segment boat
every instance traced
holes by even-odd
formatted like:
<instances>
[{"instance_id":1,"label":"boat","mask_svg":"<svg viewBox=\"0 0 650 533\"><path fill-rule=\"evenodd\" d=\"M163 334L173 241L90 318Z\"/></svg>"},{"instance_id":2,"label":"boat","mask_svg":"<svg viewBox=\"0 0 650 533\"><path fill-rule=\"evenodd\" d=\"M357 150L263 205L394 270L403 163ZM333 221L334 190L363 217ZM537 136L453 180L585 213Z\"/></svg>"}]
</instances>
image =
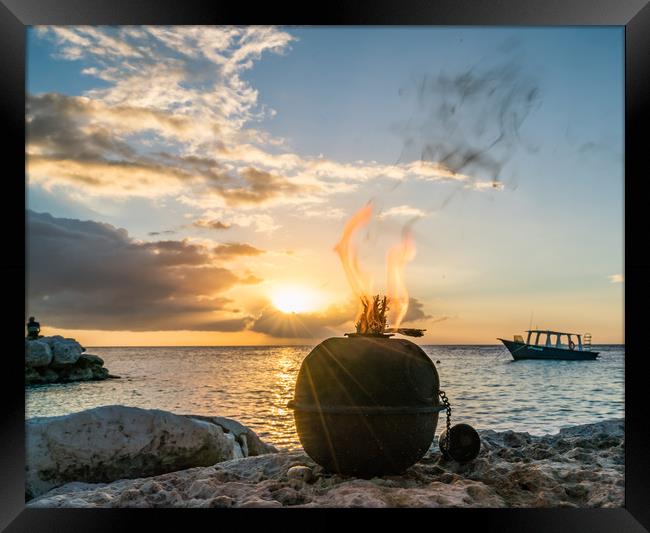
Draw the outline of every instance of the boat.
<instances>
[{"instance_id":1,"label":"boat","mask_svg":"<svg viewBox=\"0 0 650 533\"><path fill-rule=\"evenodd\" d=\"M510 352L514 360L530 359L549 360L595 360L600 352L591 351L591 334L587 333L583 335L574 333L545 330L528 330L526 342L521 335L514 335L514 341L498 338ZM562 338L566 338L568 343L562 344ZM577 345L572 339L577 339ZM545 340L541 344L540 340Z\"/></svg>"}]
</instances>

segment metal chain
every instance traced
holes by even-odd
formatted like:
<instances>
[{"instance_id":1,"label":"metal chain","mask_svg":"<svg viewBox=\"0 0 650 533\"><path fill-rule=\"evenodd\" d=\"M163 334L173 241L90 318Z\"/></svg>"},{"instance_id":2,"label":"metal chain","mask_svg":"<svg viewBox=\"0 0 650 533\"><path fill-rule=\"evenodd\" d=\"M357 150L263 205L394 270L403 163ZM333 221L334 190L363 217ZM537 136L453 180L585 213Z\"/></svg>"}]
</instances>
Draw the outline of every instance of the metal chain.
<instances>
[{"instance_id":1,"label":"metal chain","mask_svg":"<svg viewBox=\"0 0 650 533\"><path fill-rule=\"evenodd\" d=\"M451 415L452 409L449 401L444 390L439 390L439 395L446 409L446 430L445 441L443 444L444 452L448 454L451 431L450 433L451 426Z\"/></svg>"}]
</instances>

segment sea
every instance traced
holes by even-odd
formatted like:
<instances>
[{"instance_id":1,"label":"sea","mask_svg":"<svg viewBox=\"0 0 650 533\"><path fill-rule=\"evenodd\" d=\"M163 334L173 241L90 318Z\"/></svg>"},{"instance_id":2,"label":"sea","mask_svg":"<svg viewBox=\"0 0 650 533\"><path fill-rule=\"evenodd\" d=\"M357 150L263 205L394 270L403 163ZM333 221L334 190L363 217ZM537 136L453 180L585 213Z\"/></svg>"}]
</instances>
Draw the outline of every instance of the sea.
<instances>
[{"instance_id":1,"label":"sea","mask_svg":"<svg viewBox=\"0 0 650 533\"><path fill-rule=\"evenodd\" d=\"M293 396L296 378L302 361L314 346L256 346L247 347L88 347L86 353L102 356L109 371L121 378L102 381L30 386L26 388L26 418L63 415L99 406L116 404L165 410L180 414L223 416L235 419L252 428L264 440L284 450L300 449L292 412L286 405ZM593 350L601 352L599 359L592 361L514 361L504 346L440 345L422 345L423 349L436 365L441 385L452 405L452 423L467 423L478 429L511 430L538 435L555 433L562 427L595 422L613 417L624 417L624 345L594 345ZM444 419L441 413L437 434L444 429Z\"/></svg>"}]
</instances>

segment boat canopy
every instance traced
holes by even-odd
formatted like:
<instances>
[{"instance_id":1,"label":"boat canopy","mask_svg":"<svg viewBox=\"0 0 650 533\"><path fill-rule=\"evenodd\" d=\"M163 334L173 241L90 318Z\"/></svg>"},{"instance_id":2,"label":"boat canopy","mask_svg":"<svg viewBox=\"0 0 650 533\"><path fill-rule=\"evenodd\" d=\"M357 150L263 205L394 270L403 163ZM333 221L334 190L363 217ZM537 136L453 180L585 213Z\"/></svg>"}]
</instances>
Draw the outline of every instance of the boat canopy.
<instances>
[{"instance_id":1,"label":"boat canopy","mask_svg":"<svg viewBox=\"0 0 650 533\"><path fill-rule=\"evenodd\" d=\"M564 332L563 332L548 330L540 330L534 329L536 330L526 330L527 333L538 333L543 334L562 335L582 335L578 333Z\"/></svg>"},{"instance_id":2,"label":"boat canopy","mask_svg":"<svg viewBox=\"0 0 650 533\"><path fill-rule=\"evenodd\" d=\"M560 348L564 348L561 339L563 337L568 337L568 348L572 350L576 347L571 337L577 338L577 349L580 351L591 349L591 337L589 334L585 334L585 344L583 344L583 339L581 334L577 333L562 332L550 330L542 330L537 329L533 330L526 330L528 334L525 344L530 345ZM542 344L540 344L540 337L545 335L547 340ZM521 342L524 340L515 338L515 342ZM555 342L553 342L552 337L555 337ZM533 334L534 336L534 343L533 340Z\"/></svg>"}]
</instances>

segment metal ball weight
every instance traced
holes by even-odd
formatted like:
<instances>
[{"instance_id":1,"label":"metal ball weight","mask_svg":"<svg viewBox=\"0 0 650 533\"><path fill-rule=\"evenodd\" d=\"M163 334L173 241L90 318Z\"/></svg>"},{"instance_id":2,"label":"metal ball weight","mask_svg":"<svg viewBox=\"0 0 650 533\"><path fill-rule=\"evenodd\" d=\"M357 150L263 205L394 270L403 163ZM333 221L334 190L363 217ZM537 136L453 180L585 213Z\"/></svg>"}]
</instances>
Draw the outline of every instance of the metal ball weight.
<instances>
[{"instance_id":1,"label":"metal ball weight","mask_svg":"<svg viewBox=\"0 0 650 533\"><path fill-rule=\"evenodd\" d=\"M439 447L444 458L448 460L452 459L460 463L465 463L473 460L478 456L480 449L480 438L476 430L468 424L460 424L451 427L448 449L444 444L447 437L447 430L444 430L439 437Z\"/></svg>"}]
</instances>

